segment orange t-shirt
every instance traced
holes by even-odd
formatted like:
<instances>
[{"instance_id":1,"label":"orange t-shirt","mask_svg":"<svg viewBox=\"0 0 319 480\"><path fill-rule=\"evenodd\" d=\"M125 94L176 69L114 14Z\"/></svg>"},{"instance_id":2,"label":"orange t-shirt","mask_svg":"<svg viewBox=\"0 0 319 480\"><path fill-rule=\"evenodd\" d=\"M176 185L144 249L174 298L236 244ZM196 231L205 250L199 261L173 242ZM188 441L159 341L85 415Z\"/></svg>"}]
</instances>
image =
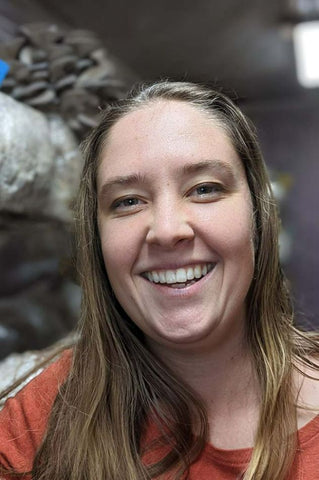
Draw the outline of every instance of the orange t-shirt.
<instances>
[{"instance_id":1,"label":"orange t-shirt","mask_svg":"<svg viewBox=\"0 0 319 480\"><path fill-rule=\"evenodd\" d=\"M62 357L29 382L18 394L7 400L4 407L0 413L0 465L4 468L14 469L21 472L31 470L34 457L45 431L49 414L59 387L65 379L70 367L70 352L66 352ZM251 449L227 450L218 449L208 443L200 457L191 467L189 480L235 480L244 471L251 454ZM295 457L294 467L290 476L287 480L319 480L319 415L298 431L298 450ZM153 459L145 458L147 464ZM4 477L0 478L13 478L9 476Z\"/></svg>"}]
</instances>

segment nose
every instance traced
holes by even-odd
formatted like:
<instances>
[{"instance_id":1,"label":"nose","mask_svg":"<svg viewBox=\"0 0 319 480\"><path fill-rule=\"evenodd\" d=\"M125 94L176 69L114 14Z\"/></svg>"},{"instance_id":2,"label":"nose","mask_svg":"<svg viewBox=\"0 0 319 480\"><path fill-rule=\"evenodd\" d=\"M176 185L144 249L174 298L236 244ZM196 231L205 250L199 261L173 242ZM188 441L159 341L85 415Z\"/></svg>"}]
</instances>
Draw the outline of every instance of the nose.
<instances>
[{"instance_id":1,"label":"nose","mask_svg":"<svg viewBox=\"0 0 319 480\"><path fill-rule=\"evenodd\" d=\"M195 234L190 217L190 215L184 207L176 201L168 200L159 205L155 205L152 211L151 218L146 238L147 243L152 244L156 244L167 248L171 248L184 241L190 241L194 238Z\"/></svg>"}]
</instances>

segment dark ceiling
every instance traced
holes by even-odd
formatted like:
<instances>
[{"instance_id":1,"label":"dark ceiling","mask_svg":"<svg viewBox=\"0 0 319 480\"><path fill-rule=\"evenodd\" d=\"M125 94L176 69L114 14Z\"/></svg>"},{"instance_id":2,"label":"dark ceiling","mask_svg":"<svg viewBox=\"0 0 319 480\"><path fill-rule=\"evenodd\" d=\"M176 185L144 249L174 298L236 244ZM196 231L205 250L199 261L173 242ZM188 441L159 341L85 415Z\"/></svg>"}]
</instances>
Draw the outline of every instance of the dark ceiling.
<instances>
[{"instance_id":1,"label":"dark ceiling","mask_svg":"<svg viewBox=\"0 0 319 480\"><path fill-rule=\"evenodd\" d=\"M224 87L227 92L235 92L241 100L245 102L282 97L296 98L314 94L303 89L297 83L291 34L291 24L284 19L287 15L287 0L183 0L160 0L156 1L144 0L119 0L113 1L95 0L0 0L1 39L12 34L16 25L31 21L50 20L72 28L83 28L95 31L103 41L106 47L143 80L151 80L164 77L216 83Z\"/></svg>"}]
</instances>

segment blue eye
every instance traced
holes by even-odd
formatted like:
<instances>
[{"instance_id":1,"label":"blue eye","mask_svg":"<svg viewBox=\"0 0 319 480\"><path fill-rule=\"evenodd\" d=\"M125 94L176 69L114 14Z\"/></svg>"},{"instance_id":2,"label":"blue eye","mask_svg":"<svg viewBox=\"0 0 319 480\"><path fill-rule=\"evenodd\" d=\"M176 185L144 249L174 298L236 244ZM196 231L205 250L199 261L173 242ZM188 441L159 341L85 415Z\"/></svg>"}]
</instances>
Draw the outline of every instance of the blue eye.
<instances>
[{"instance_id":1,"label":"blue eye","mask_svg":"<svg viewBox=\"0 0 319 480\"><path fill-rule=\"evenodd\" d=\"M223 186L218 183L212 182L210 183L204 183L194 187L190 193L191 196L197 196L205 198L209 198L214 197L223 192L224 190Z\"/></svg>"},{"instance_id":2,"label":"blue eye","mask_svg":"<svg viewBox=\"0 0 319 480\"><path fill-rule=\"evenodd\" d=\"M136 207L136 206L141 204L142 202L139 198L133 197L128 197L121 199L117 200L112 204L112 208L113 210L124 209L130 209Z\"/></svg>"},{"instance_id":3,"label":"blue eye","mask_svg":"<svg viewBox=\"0 0 319 480\"><path fill-rule=\"evenodd\" d=\"M123 206L128 207L134 206L138 204L139 200L136 198L126 198L128 199L124 199L121 203Z\"/></svg>"}]
</instances>

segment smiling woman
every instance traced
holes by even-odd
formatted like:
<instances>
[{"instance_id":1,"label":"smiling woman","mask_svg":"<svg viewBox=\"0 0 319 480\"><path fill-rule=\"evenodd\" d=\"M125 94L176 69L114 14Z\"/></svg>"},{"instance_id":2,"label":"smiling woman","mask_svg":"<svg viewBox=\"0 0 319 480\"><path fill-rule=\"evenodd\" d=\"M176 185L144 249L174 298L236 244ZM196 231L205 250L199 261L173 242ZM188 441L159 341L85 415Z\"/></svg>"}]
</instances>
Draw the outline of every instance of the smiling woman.
<instances>
[{"instance_id":1,"label":"smiling woman","mask_svg":"<svg viewBox=\"0 0 319 480\"><path fill-rule=\"evenodd\" d=\"M148 344L155 342L160 358L167 358L167 348L173 352L176 342L187 345L192 351L205 349L210 352L214 344L221 346L223 339L229 342L231 331L237 336L239 327L244 332L245 300L253 276L254 264L252 203L243 165L223 129L205 113L183 102L159 100L143 108L128 113L113 126L101 155L97 176L97 192L104 191L98 198L98 221L102 252L111 287L117 299L132 321L145 333ZM191 282L186 283L188 270Z\"/></svg>"},{"instance_id":2,"label":"smiling woman","mask_svg":"<svg viewBox=\"0 0 319 480\"><path fill-rule=\"evenodd\" d=\"M35 480L131 480L162 479L281 480L316 479L319 472L319 419L316 415L319 408L318 337L295 328L290 300L278 259L278 220L269 182L253 128L235 105L226 97L205 87L187 83L161 82L150 86L139 87L125 99L107 108L99 126L93 130L84 147L85 162L77 206L78 264L83 293L82 315L78 340L72 351L65 353L7 402L0 416L0 461L4 477L10 479L22 472L29 472Z\"/></svg>"}]
</instances>

